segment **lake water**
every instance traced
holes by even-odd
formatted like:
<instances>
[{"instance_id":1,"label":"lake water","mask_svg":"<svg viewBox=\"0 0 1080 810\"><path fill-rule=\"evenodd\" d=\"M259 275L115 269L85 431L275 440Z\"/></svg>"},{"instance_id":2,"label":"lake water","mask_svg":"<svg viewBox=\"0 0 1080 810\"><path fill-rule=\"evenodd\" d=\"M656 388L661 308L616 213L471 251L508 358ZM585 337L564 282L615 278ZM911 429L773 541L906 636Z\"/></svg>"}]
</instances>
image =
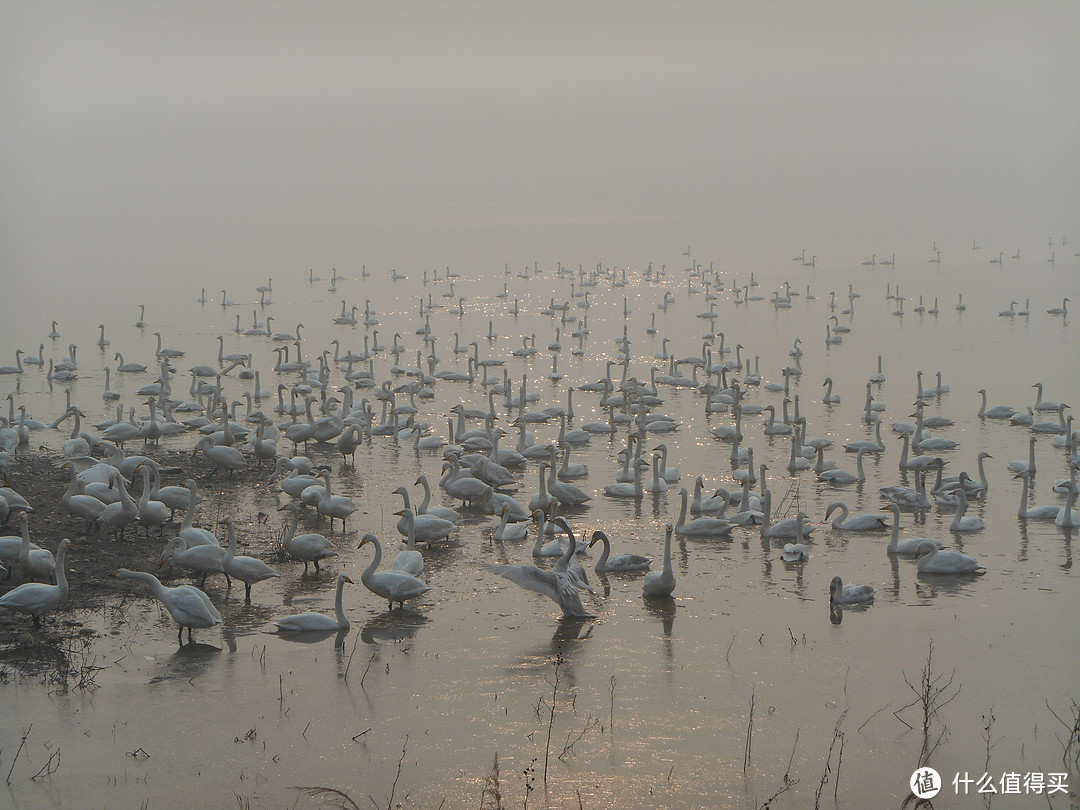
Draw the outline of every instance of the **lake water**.
<instances>
[{"instance_id":1,"label":"lake water","mask_svg":"<svg viewBox=\"0 0 1080 810\"><path fill-rule=\"evenodd\" d=\"M1047 399L1080 402L1080 338L1071 319L1045 314L1069 295L1080 307L1079 259L990 263L973 252L961 262L806 268L798 265L755 268L757 301L737 305L731 288L751 282L749 269L716 268L725 285L712 302L676 256L661 280L648 280L642 267L625 268L626 287L604 279L589 290L587 311L552 265L521 279L518 268L463 268L453 285L411 269L395 282L388 268L337 267L345 277L330 290L330 270L273 268L270 302L260 307L254 272L221 280L192 273L113 284L77 282L62 290L47 276L20 275L4 307L0 360L8 365L16 347L57 359L75 342L80 372L70 394L94 422L115 410L103 404L104 369L116 353L154 367L155 333L185 352L173 390L185 399L191 365L216 363L219 334L226 352L252 352L265 389L297 379L272 373L274 342L232 332L270 314L275 332L302 324L306 358L331 346L360 351L375 328L386 345L400 332L408 366L422 348L420 298L442 305L429 315L441 369L466 367L452 343L478 340L480 357L504 358L515 388L524 373L541 400L530 409L565 404L567 387L598 380L626 327L634 376L647 379L666 338L675 357L699 354L711 321L695 317L715 303L715 329L759 366L763 383L779 380L796 337L802 337L804 374L790 385L812 434L836 440L826 455L855 470L841 443L873 436L861 418L866 382L882 354L885 454L865 459L866 482L838 489L787 471L789 441L763 435L760 415L743 418L744 443L768 466L775 508L790 517L795 497L815 525L807 564L790 567L754 527L736 528L728 540L679 540L674 543L675 599L643 601L640 577L611 575L583 600L596 619L563 622L556 604L485 571L485 562L531 563L530 542L491 541L495 520L471 508L452 545L426 551L428 594L394 612L359 583L372 552L356 545L367 530L389 542L401 501L391 490L440 473L441 456L378 436L358 449L354 471L329 447L310 446L313 460L332 465L334 488L360 505L321 576L304 576L300 562L274 562L282 578L255 585L251 605L212 577L206 589L225 616L223 629L196 631L197 645L176 651L176 625L137 585L131 598L78 617L103 635L92 648L104 665L95 690L59 692L19 676L1 684L0 766L6 771L29 723L33 725L3 801L13 807L318 806L292 786L326 786L346 792L358 803L421 808L496 806L481 793L497 754L503 807L758 807L793 780L775 806L811 807L819 790L824 807L900 806L923 745L919 707L892 713L910 703L932 640L934 673L962 688L931 725L932 739L947 731L928 763L944 776L1066 771L1052 708L1067 719L1077 692L1080 602L1073 565L1075 531L1016 517L1021 485L1005 464L1027 456L1029 430L977 417L980 387L994 404L1028 407L1041 380ZM929 401L925 413L956 420L935 434L958 441L947 471L976 473L976 454L988 450L989 497L971 506L987 528L964 537L948 532L952 509L902 514L902 536L932 536L981 560L985 576L959 579L919 576L913 561L886 555L887 534L837 531L822 522L828 503L841 499L855 512L882 511L878 488L899 483L900 442L888 426L912 413L918 370L929 387L939 370L952 391ZM572 453L590 472L578 485L595 497L569 517L578 532L604 528L617 551L649 554L661 566L664 524L678 517L678 486L732 486L729 450L709 429L733 421L729 413L704 413L704 396L691 389L661 387L662 411L680 419L679 430L661 436L683 478L666 493L632 501L604 497L628 428ZM270 634L274 617L303 610L332 611L334 575L341 569L357 582L344 592L352 629L339 649L332 638L300 643ZM279 526L273 489L244 490L216 479L204 491L225 493L250 554L268 556ZM44 422L61 415L66 391L35 368L0 385ZM435 399L418 401L422 418L445 436L450 406L486 407L486 388L475 383L438 382ZM558 317L539 313L553 299L589 322L584 356L573 356L572 321L562 327L559 383L547 380ZM1064 504L1049 484L1068 474L1066 454L1041 436L1033 502ZM873 605L830 614L829 582L835 575L879 589ZM343 301L378 311L376 327L334 325ZM133 392L153 375L111 375L125 405L146 411ZM852 327L839 345L824 345L831 290L836 292L838 323ZM595 393L578 392L574 424L604 419ZM537 490L537 464L518 474L523 503ZM67 430L36 432L32 443L59 449ZM747 402L781 406L783 395L752 387ZM787 280L798 297L781 310L768 300ZM999 807L1042 806L1044 798L997 796ZM63 762L50 778L29 779L60 748ZM1004 318L997 312L1028 298L1031 316ZM539 350L530 360L510 356L533 333ZM841 404L821 403L826 376L833 378ZM557 437L555 421L531 427L540 442ZM252 383L229 377L228 396L239 400ZM948 806L982 807L982 796L952 797ZM378 354L375 379L389 378L390 356ZM182 435L162 447L190 449L195 438ZM900 287L905 315L886 294ZM499 397L500 424L516 435ZM743 766L753 705L750 765ZM97 348L99 322L112 345ZM940 314L915 313L920 298ZM847 316L849 284L860 296ZM447 312L464 297L464 316ZM46 338L55 318L61 338ZM143 303L146 327L134 327Z\"/></svg>"}]
</instances>

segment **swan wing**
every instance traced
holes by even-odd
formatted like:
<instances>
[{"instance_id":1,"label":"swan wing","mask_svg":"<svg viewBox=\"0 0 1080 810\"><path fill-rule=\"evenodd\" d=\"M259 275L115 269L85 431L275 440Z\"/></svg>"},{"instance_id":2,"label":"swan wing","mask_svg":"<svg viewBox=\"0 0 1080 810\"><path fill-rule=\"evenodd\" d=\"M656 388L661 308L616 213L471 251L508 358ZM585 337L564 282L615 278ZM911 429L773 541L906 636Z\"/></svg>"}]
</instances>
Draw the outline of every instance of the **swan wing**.
<instances>
[{"instance_id":1,"label":"swan wing","mask_svg":"<svg viewBox=\"0 0 1080 810\"><path fill-rule=\"evenodd\" d=\"M186 626L211 626L222 622L222 616L204 592L193 586L179 586L172 589L163 602L165 606L179 625Z\"/></svg>"}]
</instances>

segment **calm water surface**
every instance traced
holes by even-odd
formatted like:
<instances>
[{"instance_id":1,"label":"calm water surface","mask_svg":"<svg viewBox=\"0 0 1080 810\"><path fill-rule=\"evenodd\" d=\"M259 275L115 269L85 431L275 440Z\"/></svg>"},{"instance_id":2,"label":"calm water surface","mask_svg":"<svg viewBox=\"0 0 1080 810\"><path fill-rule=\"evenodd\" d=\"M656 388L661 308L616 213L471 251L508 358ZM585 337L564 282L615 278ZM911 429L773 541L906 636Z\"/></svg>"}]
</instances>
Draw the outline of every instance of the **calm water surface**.
<instances>
[{"instance_id":1,"label":"calm water surface","mask_svg":"<svg viewBox=\"0 0 1080 810\"><path fill-rule=\"evenodd\" d=\"M671 269L659 283L628 267L624 287L602 279L585 302L549 267L525 280L513 272L462 269L450 298L448 280L422 282L422 270L392 282L389 269L338 268L347 276L331 291L328 271L274 270L270 302L260 307L255 274L200 278L198 273L105 288L90 283L60 295L48 278L20 278L0 336L0 358L8 365L16 348L59 359L76 343L80 371L70 395L95 422L113 411L102 402L104 367L116 354L153 366L156 338L183 350L173 391L185 399L191 365L216 363L219 334L229 352L252 352L265 389L296 378L273 374L273 342L232 332L270 314L276 332L304 323L303 350L309 359L331 344L360 352L375 328L386 345L398 331L415 362L421 296L443 307L429 313L441 369L466 367L453 342L479 340L480 357L504 357L515 387L525 373L542 406L565 403L567 387L599 379L625 326L632 345L630 374L646 379L666 336L675 357L698 354L712 321L694 316L715 304L714 329L760 368L763 382L780 380L794 340L802 337L804 374L790 386L813 434L837 441L829 456L854 471L854 457L838 451L840 443L873 435L861 419L866 382L883 356L884 456L865 459L866 483L838 489L786 472L789 442L764 436L759 415L743 419L746 443L765 464L783 517L799 502L816 526L805 566L788 566L754 528L736 529L728 540L676 541L674 602L645 602L639 577L611 576L584 599L595 620L562 622L555 604L484 571L488 562L531 563L530 544L491 541L494 520L471 509L452 546L426 551L428 595L393 613L358 582L371 551L355 548L363 531L394 538L395 487L439 476L441 456L377 436L357 452L355 470L343 468L331 448L310 448L313 459L333 465L334 486L361 506L323 575L304 577L300 563L274 562L283 577L256 585L250 606L212 578L206 588L226 618L223 629L196 632L197 645L177 651L171 618L141 594L78 617L105 635L93 647L105 668L94 692L52 692L30 678L3 683L2 765L8 766L27 725L34 725L3 802L15 806L296 806L295 786L329 786L385 807L396 780L394 803L407 807L480 807L482 787L497 753L504 806L607 807L758 807L792 778L786 806L812 806L837 725L844 734L837 804L844 807L899 806L923 741L892 714L914 698L903 678L916 682L932 639L934 669L963 687L934 728L949 731L929 762L942 774L1062 771L1059 730L1046 704L1063 714L1076 694L1079 598L1073 570L1074 532L1015 517L1021 486L1004 465L1027 454L1028 430L976 417L982 387L993 403L1027 407L1040 380L1049 399L1077 402L1080 340L1070 319L1045 314L1066 295L1080 303L1076 260L988 265L981 256L962 264L756 269L758 301L736 305L731 288L750 283L750 271L719 271L726 286L709 302L701 279ZM935 433L961 442L947 457L950 472L976 471L975 456L986 449L990 496L970 509L987 520L986 530L963 538L948 532L951 511L904 512L902 536L933 536L980 559L987 575L957 580L919 576L912 561L886 555L887 535L836 531L822 522L827 504L842 499L856 512L881 511L878 487L898 483L900 443L887 425L912 413L918 369L928 387L939 370L952 391L931 401L926 415L948 415L956 424ZM679 431L662 436L683 479L668 492L635 502L605 498L627 430L573 452L591 471L579 484L595 498L570 517L578 531L604 528L618 550L662 557L663 524L678 517L678 486L732 486L729 447L709 433L732 416L704 413L704 396L691 389L662 388L662 411L680 419ZM241 492L219 481L205 485L217 510L235 515L249 552L269 557L278 526L272 487ZM339 649L330 638L300 644L268 633L276 616L308 609L332 611L334 577L340 568L356 581L344 598L353 627ZM46 422L62 414L66 390L36 369L0 380L0 389ZM438 383L434 400L420 400L421 417L444 435L451 405L486 406L486 388L476 383ZM563 325L559 383L548 381L557 318L539 313L553 298L589 322L584 357L572 356L574 321ZM1064 503L1049 483L1067 475L1066 453L1040 437L1034 503ZM830 618L828 585L834 575L878 588L875 604ZM378 311L376 327L333 325L343 301ZM831 290L837 292L837 320L851 328L840 345L824 345ZM597 393L575 393L576 424L604 418ZM152 377L112 374L125 406L145 410L133 392ZM531 462L519 475L522 502L537 490L537 465ZM49 779L29 780L59 746L63 764ZM786 282L800 295L782 310L768 300ZM556 704L546 787L542 776L553 690ZM753 388L747 401L781 407L783 395ZM1030 298L1030 317L999 318L998 311ZM534 333L539 352L527 361L509 355ZM58 449L67 432L41 431L32 443ZM822 405L824 377L832 376L841 404ZM241 399L252 383L228 377L229 398ZM754 706L751 765L743 769L751 702ZM539 442L557 436L557 422L532 426ZM383 351L375 361L376 379L389 378L390 357ZM821 801L831 804L840 742ZM913 312L920 298L941 308L937 316ZM993 713L989 768L983 718ZM952 799L949 806L981 807L979 797ZM185 435L163 445L184 450L195 442ZM861 296L846 316L848 284ZM1026 798L1000 797L1001 807L1021 807ZM500 423L517 439L499 397ZM146 304L145 328L135 328L139 303ZM886 295L899 287L905 314ZM675 297L666 312L657 308L667 290ZM99 322L112 345L97 348ZM900 715L918 727L917 708ZM464 316L447 313L463 297ZM46 338L54 318L62 337Z\"/></svg>"}]
</instances>

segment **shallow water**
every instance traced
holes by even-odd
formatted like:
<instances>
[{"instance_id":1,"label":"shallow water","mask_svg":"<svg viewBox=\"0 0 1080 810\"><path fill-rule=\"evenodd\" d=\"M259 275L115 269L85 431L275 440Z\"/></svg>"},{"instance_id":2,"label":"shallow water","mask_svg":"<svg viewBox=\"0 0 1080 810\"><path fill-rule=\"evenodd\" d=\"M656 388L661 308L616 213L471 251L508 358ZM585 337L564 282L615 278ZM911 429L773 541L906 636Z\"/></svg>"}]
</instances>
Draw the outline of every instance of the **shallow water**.
<instances>
[{"instance_id":1,"label":"shallow water","mask_svg":"<svg viewBox=\"0 0 1080 810\"><path fill-rule=\"evenodd\" d=\"M1046 398L1074 402L1080 341L1070 320L1044 314L1065 295L1080 301L1077 268L1068 262L990 270L975 261L964 265L755 270L757 294L768 297L788 279L799 296L783 310L765 300L736 305L730 288L749 282L749 272L722 271L715 328L759 358L763 382L778 379L795 337L803 337L803 378L791 384L812 435L830 437L841 468L854 470L854 458L837 450L843 441L872 435L861 419L865 382L879 353L887 380L874 388L885 413L884 457L864 459L867 481L845 488L787 475L788 441L760 433L761 417L745 417L742 428L758 462L768 462L775 511L792 515L795 495L815 525L809 563L789 567L779 559L780 546L737 528L727 541L680 540L674 547L674 602L652 604L641 597L640 577L609 576L584 603L598 616L590 621L560 621L556 605L483 570L483 562L531 562L530 542L500 543L490 539L494 521L472 509L452 545L425 552L431 592L391 613L358 582L369 548L356 549L361 533L394 537L395 486L411 486L420 471L435 483L441 457L379 436L357 451L355 471L313 444L310 456L333 465L335 489L358 502L347 536L336 535L340 558L304 578L302 564L275 561L282 578L255 585L251 606L211 578L207 590L226 618L220 631L196 631L196 644L177 651L175 624L133 587L132 598L78 617L100 632L98 689L62 693L16 676L2 686L1 765L9 763L28 724L34 724L12 775L8 800L15 806L294 806L295 785L345 790L359 804L476 808L497 753L503 804L535 807L756 807L794 779L782 800L810 807L828 761L839 807L899 806L923 740L892 714L914 699L904 676L914 683L933 640L933 671L963 687L931 728L949 731L929 761L949 781L954 773L1061 771L1060 727L1046 705L1064 714L1075 697L1079 607L1072 562L1074 534L1045 521L1018 521L1019 482L1004 468L1008 460L1026 457L1029 431L976 418L981 386L991 403L1026 407L1045 381ZM170 282L172 289L80 290L79 300L53 298L51 311L13 311L0 341L5 365L17 347L59 358L72 341L79 345L80 378L69 387L91 422L111 412L101 402L104 364L121 350L127 360L152 363L156 331L185 351L173 391L184 398L191 364L214 364L219 333L228 352L253 351L264 389L274 389L272 343L230 332L238 315L274 318L274 331L302 323L309 358L338 338L342 348L363 349L364 327L331 324L343 300L378 310L380 341L389 344L395 331L410 350L401 361L412 365L421 295L445 307L430 313L441 368L466 366L451 348L457 331L463 341L478 339L481 357L506 357L512 381L526 373L541 397L535 408L566 402L566 387L597 379L627 325L635 376L646 378L666 335L675 356L697 354L711 321L693 316L710 308L701 292L688 293L686 273L672 271L659 284L628 268L626 288L603 282L591 290L584 358L569 354L576 342L563 329L559 384L546 379L557 318L537 314L552 298L570 301L569 279L463 270L454 292L465 298L465 316L447 314L457 298L443 297L449 282L391 281L388 272L309 283L306 271L274 272L272 303L260 308L254 288L266 278L229 279L228 297L245 303L222 308L218 291L200 305L195 280ZM845 500L854 512L879 511L878 487L899 482L899 444L887 425L908 418L915 396L916 370L926 386L939 369L952 390L927 406L927 415L946 414L957 424L934 432L962 443L947 455L950 472L975 471L975 457L984 448L995 456L987 461L990 495L970 511L987 519L987 529L961 538L947 531L952 514L932 508L917 527L905 511L902 534L935 537L980 559L988 573L958 580L919 576L913 562L886 554L887 535L837 532L821 522L830 501ZM729 446L708 433L731 416L703 413L703 396L689 389L663 389L661 410L682 420L665 441L683 481L662 495L627 503L597 493L615 478L615 453L625 444L625 428L614 439L596 437L572 457L589 465L589 477L576 483L595 495L586 508L569 512L578 531L602 527L612 537L614 550L662 556L663 525L678 515L678 487L730 485ZM268 632L275 617L300 610L332 611L334 575L340 569L357 583L345 587L352 629L339 649L332 639L283 639ZM270 487L240 491L219 481L205 485L233 497L242 541L267 558L279 526ZM63 412L64 390L35 368L0 385L46 422ZM438 382L436 399L419 403L423 417L444 436L449 408L458 401L486 406L485 388ZM830 615L828 584L835 574L879 588L875 604ZM1040 437L1034 503L1059 503L1050 481L1067 474L1064 452ZM823 345L830 290L838 292L837 314L852 330L840 345ZM603 418L596 394L575 393L576 424ZM111 376L126 405L140 407L133 393L151 374ZM531 361L509 357L524 335L536 334L539 351ZM1013 300L1031 299L1031 316L1009 319L996 314ZM522 502L537 490L535 462L520 475ZM49 778L29 779L61 747L63 764ZM841 405L820 403L826 375L835 379ZM749 401L780 406L783 395L753 389ZM67 433L35 433L33 443L58 448ZM839 315L850 282L859 294L853 315ZM885 285L899 283L906 301L900 318ZM532 426L538 440L554 438L558 423ZM751 702L753 703L750 766L743 769ZM98 350L96 324L104 322L111 346ZM981 798L952 796L950 806L981 806ZM231 399L252 387L239 379L227 383ZM988 767L983 717L993 714ZM937 316L911 312L938 297ZM388 355L376 360L376 379L387 378ZM1001 806L1023 806L1031 797L1000 797ZM45 337L49 319L61 322L55 343ZM666 312L656 309L666 289L676 297ZM194 443L188 436L164 445L183 450ZM131 326L145 302L147 327ZM24 300L41 300L25 277ZM916 706L899 715L919 727ZM645 332L654 311L659 334Z\"/></svg>"}]
</instances>

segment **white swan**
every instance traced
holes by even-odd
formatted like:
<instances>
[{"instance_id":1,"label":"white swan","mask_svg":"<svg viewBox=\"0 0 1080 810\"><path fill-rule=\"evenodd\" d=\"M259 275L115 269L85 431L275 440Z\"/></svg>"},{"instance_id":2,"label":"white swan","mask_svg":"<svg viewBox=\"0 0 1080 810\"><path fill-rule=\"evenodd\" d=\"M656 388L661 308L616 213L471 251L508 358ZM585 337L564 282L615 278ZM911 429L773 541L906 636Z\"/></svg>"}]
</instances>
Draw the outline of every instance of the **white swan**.
<instances>
[{"instance_id":1,"label":"white swan","mask_svg":"<svg viewBox=\"0 0 1080 810\"><path fill-rule=\"evenodd\" d=\"M1053 505L1027 506L1031 473L1025 470L1018 473L1015 477L1023 479L1023 483L1017 517L1023 519L1055 519L1060 511L1059 507Z\"/></svg>"},{"instance_id":2,"label":"white swan","mask_svg":"<svg viewBox=\"0 0 1080 810\"><path fill-rule=\"evenodd\" d=\"M553 466L547 465L547 480L546 485L548 493L558 501L560 506L571 507L577 507L592 499L593 497L571 483L558 481L557 471Z\"/></svg>"},{"instance_id":3,"label":"white swan","mask_svg":"<svg viewBox=\"0 0 1080 810\"><path fill-rule=\"evenodd\" d=\"M55 582L57 563L52 552L31 542L29 535L27 512L23 511L19 516L21 539L19 550L18 561L25 579L41 579L47 582Z\"/></svg>"},{"instance_id":4,"label":"white swan","mask_svg":"<svg viewBox=\"0 0 1080 810\"><path fill-rule=\"evenodd\" d=\"M391 569L395 571L400 571L418 577L422 575L425 565L422 555L416 549L415 516L411 509L406 508L395 514L401 514L406 522L406 549L399 551L392 564Z\"/></svg>"},{"instance_id":5,"label":"white swan","mask_svg":"<svg viewBox=\"0 0 1080 810\"><path fill-rule=\"evenodd\" d=\"M680 511L678 519L674 525L676 535L683 537L717 537L728 534L733 530L735 523L716 517L700 517L688 522L686 521L688 508L688 492L685 487L680 489Z\"/></svg>"},{"instance_id":6,"label":"white swan","mask_svg":"<svg viewBox=\"0 0 1080 810\"><path fill-rule=\"evenodd\" d=\"M779 521L775 524L771 522L771 515L772 495L771 490L765 489L762 498L762 520L760 528L761 537L767 539L779 539L796 538L800 540L812 533L816 527L812 526L807 526L796 518L789 518Z\"/></svg>"},{"instance_id":7,"label":"white swan","mask_svg":"<svg viewBox=\"0 0 1080 810\"><path fill-rule=\"evenodd\" d=\"M949 530L955 532L972 532L981 531L985 526L985 522L983 518L976 516L966 516L966 511L968 507L968 501L967 496L963 488L957 490L958 506L954 517L949 526Z\"/></svg>"},{"instance_id":8,"label":"white swan","mask_svg":"<svg viewBox=\"0 0 1080 810\"><path fill-rule=\"evenodd\" d=\"M1068 528L1080 526L1080 515L1075 508L1078 494L1076 484L1076 472L1080 465L1073 463L1070 470L1072 488L1068 494L1066 504L1058 513L1055 519L1055 525L1061 527L1068 527Z\"/></svg>"},{"instance_id":9,"label":"white swan","mask_svg":"<svg viewBox=\"0 0 1080 810\"><path fill-rule=\"evenodd\" d=\"M488 564L483 566L489 571L505 578L527 589L548 597L558 604L565 618L593 618L593 614L587 612L581 600L578 583L569 572L569 566L575 552L575 544L566 542L564 551L551 571L530 565Z\"/></svg>"},{"instance_id":10,"label":"white swan","mask_svg":"<svg viewBox=\"0 0 1080 810\"><path fill-rule=\"evenodd\" d=\"M596 530L592 536L589 547L600 541L604 546L600 557L594 567L596 573L617 572L635 572L648 570L653 562L650 558L638 554L624 553L610 557L610 540L604 531Z\"/></svg>"},{"instance_id":11,"label":"white swan","mask_svg":"<svg viewBox=\"0 0 1080 810\"><path fill-rule=\"evenodd\" d=\"M865 531L889 528L888 517L885 513L862 513L849 517L849 510L846 504L842 502L834 502L828 505L825 519L826 523L834 511L839 510L839 514L832 524L834 529L848 531Z\"/></svg>"},{"instance_id":12,"label":"white swan","mask_svg":"<svg viewBox=\"0 0 1080 810\"><path fill-rule=\"evenodd\" d=\"M425 474L420 474L414 483L422 486L424 491L424 496L421 502L414 511L417 516L431 515L458 524L463 520L462 516L455 510L451 508L442 506L430 506L432 491L427 478Z\"/></svg>"},{"instance_id":13,"label":"white swan","mask_svg":"<svg viewBox=\"0 0 1080 810\"><path fill-rule=\"evenodd\" d=\"M343 573L338 575L336 583L335 608L335 618L316 612L307 612L284 617L274 620L279 633L309 632L316 631L335 631L347 629L351 626L343 608L343 590L344 584L353 582L348 576Z\"/></svg>"},{"instance_id":14,"label":"white swan","mask_svg":"<svg viewBox=\"0 0 1080 810\"><path fill-rule=\"evenodd\" d=\"M918 547L916 553L917 567L920 573L939 574L985 573L986 569L975 558L954 550L943 550L939 548L930 540L924 540Z\"/></svg>"},{"instance_id":15,"label":"white swan","mask_svg":"<svg viewBox=\"0 0 1080 810\"><path fill-rule=\"evenodd\" d=\"M204 436L195 445L192 452L193 457L201 450L214 466L211 474L220 469L226 470L230 479L234 471L246 469L248 462L241 452L233 447L215 444L213 436Z\"/></svg>"},{"instance_id":16,"label":"white swan","mask_svg":"<svg viewBox=\"0 0 1080 810\"><path fill-rule=\"evenodd\" d=\"M832 580L830 586L830 603L835 605L846 604L854 604L872 601L876 593L876 588L869 585L844 585L840 576L836 575Z\"/></svg>"},{"instance_id":17,"label":"white swan","mask_svg":"<svg viewBox=\"0 0 1080 810\"><path fill-rule=\"evenodd\" d=\"M322 473L325 489L317 504L317 511L323 517L330 518L330 530L333 534L333 519L339 519L342 523L342 532L345 533L345 525L347 517L357 510L356 505L349 499L343 496L333 496L329 471L324 469Z\"/></svg>"},{"instance_id":18,"label":"white swan","mask_svg":"<svg viewBox=\"0 0 1080 810\"><path fill-rule=\"evenodd\" d=\"M388 600L390 611L396 601L402 609L405 601L416 598L431 590L430 586L411 574L396 570L378 571L382 556L382 544L375 535L368 533L362 537L359 547L369 544L374 545L375 553L372 561L361 575L361 581L371 592Z\"/></svg>"},{"instance_id":19,"label":"white swan","mask_svg":"<svg viewBox=\"0 0 1080 810\"><path fill-rule=\"evenodd\" d=\"M227 530L228 546L223 561L223 569L228 576L236 578L245 583L245 600L250 602L251 585L271 578L279 578L280 574L260 559L244 555L237 556L235 552L237 546L234 522L231 517L226 516L225 521Z\"/></svg>"},{"instance_id":20,"label":"white swan","mask_svg":"<svg viewBox=\"0 0 1080 810\"><path fill-rule=\"evenodd\" d=\"M856 453L861 449L868 453L876 454L883 453L886 448L881 436L881 424L880 420L875 420L875 439L857 440L848 442L843 445L845 452Z\"/></svg>"},{"instance_id":21,"label":"white swan","mask_svg":"<svg viewBox=\"0 0 1080 810\"><path fill-rule=\"evenodd\" d=\"M930 543L939 548L944 548L943 544L939 541L928 538L920 537L905 538L902 542L899 538L900 530L900 507L896 504L890 504L889 508L893 513L893 524L891 536L887 548L887 554L914 555L922 543Z\"/></svg>"},{"instance_id":22,"label":"white swan","mask_svg":"<svg viewBox=\"0 0 1080 810\"><path fill-rule=\"evenodd\" d=\"M979 389L977 393L981 393L982 403L977 415L979 418L1002 419L1007 419L1012 417L1017 411L1013 407L1002 405L987 407L987 393L985 389Z\"/></svg>"},{"instance_id":23,"label":"white swan","mask_svg":"<svg viewBox=\"0 0 1080 810\"><path fill-rule=\"evenodd\" d=\"M139 521L143 526L147 538L151 528L157 528L160 535L162 531L162 526L171 516L171 510L169 506L158 500L152 500L150 496L152 491L151 478L153 472L149 463L144 463L139 466L143 479L143 488L137 503L137 510Z\"/></svg>"},{"instance_id":24,"label":"white swan","mask_svg":"<svg viewBox=\"0 0 1080 810\"><path fill-rule=\"evenodd\" d=\"M528 524L523 522L510 523L511 510L508 504L503 504L500 509L500 523L492 535L493 540L508 541L523 540L527 537Z\"/></svg>"},{"instance_id":25,"label":"white swan","mask_svg":"<svg viewBox=\"0 0 1080 810\"><path fill-rule=\"evenodd\" d=\"M40 627L45 612L56 609L67 597L69 590L65 567L65 555L72 542L68 539L62 539L56 555L56 585L51 585L40 583L25 583L0 596L0 607L31 615L33 619L35 627Z\"/></svg>"},{"instance_id":26,"label":"white swan","mask_svg":"<svg viewBox=\"0 0 1080 810\"><path fill-rule=\"evenodd\" d=\"M639 458L632 463L634 474L633 482L608 484L603 487L604 494L610 497L642 499L644 494L642 482L642 470L651 465L643 459ZM656 470L654 470L654 479L655 477ZM550 481L548 487L550 491Z\"/></svg>"},{"instance_id":27,"label":"white swan","mask_svg":"<svg viewBox=\"0 0 1080 810\"><path fill-rule=\"evenodd\" d=\"M291 515L290 524L282 541L282 546L288 555L305 563L304 575L308 574L308 564L313 562L316 573L320 571L319 564L320 560L338 555L329 540L321 534L315 533L296 534L298 526L298 514L296 504L289 503L281 507L278 511L289 511Z\"/></svg>"},{"instance_id":28,"label":"white swan","mask_svg":"<svg viewBox=\"0 0 1080 810\"><path fill-rule=\"evenodd\" d=\"M208 628L222 623L222 616L205 593L201 589L188 585L169 587L163 585L153 574L128 570L123 568L114 572L113 577L138 580L148 584L154 597L159 600L179 626L178 641L183 646L182 637L184 628L188 628L188 639L191 644L193 628Z\"/></svg>"},{"instance_id":29,"label":"white swan","mask_svg":"<svg viewBox=\"0 0 1080 810\"><path fill-rule=\"evenodd\" d=\"M1047 310L1047 314L1056 315L1067 315L1067 304L1071 299L1067 297L1063 299L1062 307L1054 307Z\"/></svg>"},{"instance_id":30,"label":"white swan","mask_svg":"<svg viewBox=\"0 0 1080 810\"><path fill-rule=\"evenodd\" d=\"M664 559L662 572L649 571L643 579L643 596L647 598L666 598L671 596L676 585L676 581L672 567L671 546L674 529L672 524L668 523L665 528Z\"/></svg>"},{"instance_id":31,"label":"white swan","mask_svg":"<svg viewBox=\"0 0 1080 810\"><path fill-rule=\"evenodd\" d=\"M831 376L825 378L823 385L826 387L826 392L822 399L823 403L828 405L839 404L841 400L839 394L833 394L833 380Z\"/></svg>"},{"instance_id":32,"label":"white swan","mask_svg":"<svg viewBox=\"0 0 1080 810\"><path fill-rule=\"evenodd\" d=\"M1007 469L1013 473L1028 472L1033 475L1036 473L1035 446L1037 442L1034 435L1029 438L1029 456L1027 460L1019 459L1011 461L1007 464Z\"/></svg>"},{"instance_id":33,"label":"white swan","mask_svg":"<svg viewBox=\"0 0 1080 810\"><path fill-rule=\"evenodd\" d=\"M857 473L853 473L839 469L830 469L824 470L817 474L817 479L835 486L840 486L865 481L865 473L863 467L863 456L866 451L863 447L857 451L856 460Z\"/></svg>"},{"instance_id":34,"label":"white swan","mask_svg":"<svg viewBox=\"0 0 1080 810\"><path fill-rule=\"evenodd\" d=\"M404 502L403 510L394 513L401 516L396 525L397 530L404 538L409 536L411 523L415 541L430 544L436 541L446 539L451 531L457 526L455 522L441 518L432 514L418 514L411 508L408 490L404 487L399 487L392 492L402 495Z\"/></svg>"},{"instance_id":35,"label":"white swan","mask_svg":"<svg viewBox=\"0 0 1080 810\"><path fill-rule=\"evenodd\" d=\"M1038 382L1030 386L1037 389L1036 401L1033 407L1035 411L1053 411L1058 410L1062 403L1043 399L1043 382Z\"/></svg>"}]
</instances>

